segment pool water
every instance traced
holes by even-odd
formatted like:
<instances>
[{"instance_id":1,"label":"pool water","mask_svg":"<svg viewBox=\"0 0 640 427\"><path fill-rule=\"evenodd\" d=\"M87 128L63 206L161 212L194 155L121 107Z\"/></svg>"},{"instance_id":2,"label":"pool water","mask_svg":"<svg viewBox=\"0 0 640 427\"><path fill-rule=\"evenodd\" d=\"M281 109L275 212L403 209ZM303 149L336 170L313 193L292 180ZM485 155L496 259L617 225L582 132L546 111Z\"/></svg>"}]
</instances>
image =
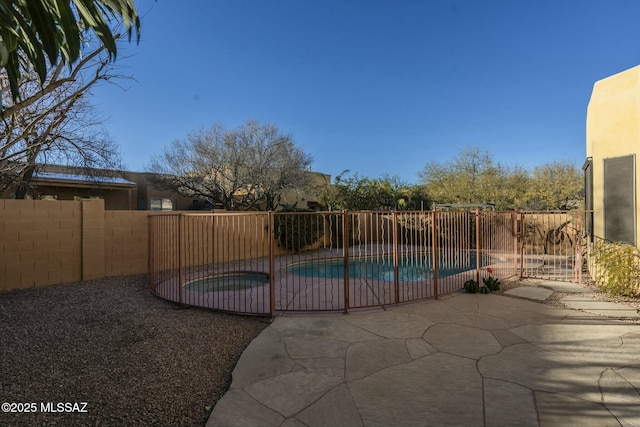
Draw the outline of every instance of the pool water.
<instances>
[{"instance_id":1,"label":"pool water","mask_svg":"<svg viewBox=\"0 0 640 427\"><path fill-rule=\"evenodd\" d=\"M365 257L361 258L349 258L348 274L350 278L362 278L389 281L394 281L395 275L392 259L387 257ZM344 259L327 259L307 261L291 264L286 267L287 272L303 276L323 278L344 278ZM421 256L417 258L411 255L399 258L398 267L398 281L405 282L433 279L433 270L430 256ZM476 259L475 254L470 254L454 263L441 263L438 267L438 277L445 277L476 269ZM481 260L481 265L488 265L484 256Z\"/></svg>"},{"instance_id":2,"label":"pool water","mask_svg":"<svg viewBox=\"0 0 640 427\"><path fill-rule=\"evenodd\" d=\"M202 292L229 291L236 291L249 289L268 284L269 282L269 274L258 272L238 272L236 273L228 273L213 275L193 280L185 284L184 289Z\"/></svg>"}]
</instances>

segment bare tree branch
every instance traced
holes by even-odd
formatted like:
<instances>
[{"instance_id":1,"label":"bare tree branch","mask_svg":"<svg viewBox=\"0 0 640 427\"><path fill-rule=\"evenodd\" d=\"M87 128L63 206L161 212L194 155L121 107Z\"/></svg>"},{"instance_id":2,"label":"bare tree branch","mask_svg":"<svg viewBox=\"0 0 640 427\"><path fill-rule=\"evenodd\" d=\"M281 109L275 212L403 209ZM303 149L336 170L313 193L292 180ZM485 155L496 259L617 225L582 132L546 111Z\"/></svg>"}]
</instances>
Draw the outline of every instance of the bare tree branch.
<instances>
[{"instance_id":1,"label":"bare tree branch","mask_svg":"<svg viewBox=\"0 0 640 427\"><path fill-rule=\"evenodd\" d=\"M32 73L22 75L20 87L22 100L6 108L0 124L0 189L5 190L10 186L17 185L16 197L23 197L29 188L31 180L39 165L53 159L88 168L94 167L105 168L120 164L118 149L101 127L102 122L87 99L90 89L100 82L115 77L104 46L100 46L76 63L72 69L59 65L50 69L45 84L41 87L37 76ZM8 84L2 83L2 98L11 104L11 95ZM6 82L6 76L0 73L0 81Z\"/></svg>"},{"instance_id":2,"label":"bare tree branch","mask_svg":"<svg viewBox=\"0 0 640 427\"><path fill-rule=\"evenodd\" d=\"M220 125L215 125L208 129L191 134L184 140L174 141L169 149L153 159L150 167L151 171L161 174L160 184L167 188L173 189L186 196L199 198L232 210L237 209L255 209L259 207L269 210L275 210L279 205L283 191L307 188L309 177L307 171L311 163L311 158L294 144L290 136L282 135L275 126L249 121L237 129L227 130Z\"/></svg>"}]
</instances>

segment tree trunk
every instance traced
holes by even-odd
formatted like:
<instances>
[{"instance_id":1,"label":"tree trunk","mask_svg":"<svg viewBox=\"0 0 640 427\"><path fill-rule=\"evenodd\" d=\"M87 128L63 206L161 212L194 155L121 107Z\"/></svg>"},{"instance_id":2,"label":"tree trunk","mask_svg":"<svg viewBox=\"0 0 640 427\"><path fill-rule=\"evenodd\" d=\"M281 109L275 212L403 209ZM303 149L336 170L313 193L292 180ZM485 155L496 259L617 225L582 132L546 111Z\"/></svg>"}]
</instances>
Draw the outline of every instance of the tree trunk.
<instances>
[{"instance_id":1,"label":"tree trunk","mask_svg":"<svg viewBox=\"0 0 640 427\"><path fill-rule=\"evenodd\" d=\"M18 187L15 193L16 199L24 199L29 189L32 178L36 168L34 164L28 166L20 179Z\"/></svg>"}]
</instances>

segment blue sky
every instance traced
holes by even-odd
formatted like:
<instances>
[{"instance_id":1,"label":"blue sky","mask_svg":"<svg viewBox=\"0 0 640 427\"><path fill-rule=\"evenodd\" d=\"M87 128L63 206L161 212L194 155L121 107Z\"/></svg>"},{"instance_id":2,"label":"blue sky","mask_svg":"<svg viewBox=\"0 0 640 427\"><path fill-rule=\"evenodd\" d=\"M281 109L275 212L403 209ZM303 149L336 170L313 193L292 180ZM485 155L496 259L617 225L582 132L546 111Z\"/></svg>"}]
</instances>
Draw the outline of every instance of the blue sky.
<instances>
[{"instance_id":1,"label":"blue sky","mask_svg":"<svg viewBox=\"0 0 640 427\"><path fill-rule=\"evenodd\" d=\"M346 169L373 178L389 174L417 184L419 171L430 161L447 162L468 145L487 150L497 162L529 168L554 160L573 161L579 166L584 162L586 107L595 81L640 64L640 1L634 0L281 0L140 0L137 5L142 16L142 41L122 46L116 63L122 72L136 79L120 83L128 88L125 92L109 84L94 90L94 104L107 119L109 132L121 147L126 166L131 170L145 170L152 155L191 132L218 122L233 128L251 119L274 124L314 158L313 169L335 176Z\"/></svg>"}]
</instances>

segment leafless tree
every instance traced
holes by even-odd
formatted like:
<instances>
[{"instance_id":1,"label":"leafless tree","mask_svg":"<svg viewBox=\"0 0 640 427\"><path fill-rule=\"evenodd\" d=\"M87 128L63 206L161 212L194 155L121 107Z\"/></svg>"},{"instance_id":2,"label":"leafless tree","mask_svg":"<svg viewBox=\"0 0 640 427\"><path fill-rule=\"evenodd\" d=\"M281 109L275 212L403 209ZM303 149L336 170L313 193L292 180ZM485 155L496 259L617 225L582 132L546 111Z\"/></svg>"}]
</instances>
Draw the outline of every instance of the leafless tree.
<instances>
[{"instance_id":1,"label":"leafless tree","mask_svg":"<svg viewBox=\"0 0 640 427\"><path fill-rule=\"evenodd\" d=\"M293 143L292 137L281 134L275 125L261 124L256 121L247 121L244 125L236 129L229 130L218 124L190 134L183 140L176 140L160 155L154 157L148 169L152 172L159 174L159 184L166 188L175 190L183 195L201 199L230 210L242 208L247 210L262 207L268 210L275 210L281 203L283 194L288 191L298 191L308 187L309 175L307 171L311 164L311 157Z\"/></svg>"},{"instance_id":2,"label":"leafless tree","mask_svg":"<svg viewBox=\"0 0 640 427\"><path fill-rule=\"evenodd\" d=\"M104 130L103 122L89 101L90 89L97 84L117 77L104 46L99 46L71 66L61 63L50 69L42 86L34 71L22 73L18 83L20 97L14 101L6 72L0 73L0 86L4 108L0 125L0 193L10 186L16 186L15 198L24 198L35 172L43 165L52 163L79 166L89 170L96 168L114 169L120 166L120 155L117 147Z\"/></svg>"}]
</instances>

